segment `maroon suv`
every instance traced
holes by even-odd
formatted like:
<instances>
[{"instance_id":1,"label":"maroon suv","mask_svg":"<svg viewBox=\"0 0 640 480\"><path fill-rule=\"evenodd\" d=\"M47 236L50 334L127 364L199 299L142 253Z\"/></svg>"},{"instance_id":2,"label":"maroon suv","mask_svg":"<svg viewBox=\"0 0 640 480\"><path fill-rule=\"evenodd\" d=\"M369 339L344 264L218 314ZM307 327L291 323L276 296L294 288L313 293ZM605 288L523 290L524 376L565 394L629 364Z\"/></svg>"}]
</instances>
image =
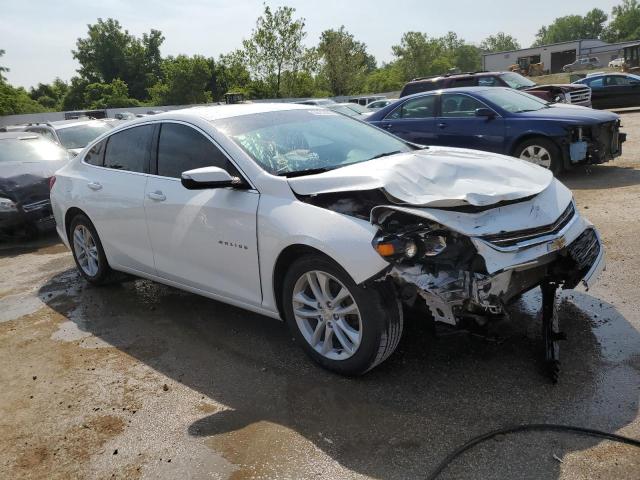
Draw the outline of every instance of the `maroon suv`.
<instances>
[{"instance_id":1,"label":"maroon suv","mask_svg":"<svg viewBox=\"0 0 640 480\"><path fill-rule=\"evenodd\" d=\"M427 91L457 87L480 86L491 86L508 87L527 92L549 102L558 103L567 103L591 107L591 89L583 85L569 84L539 85L525 77L515 72L474 72L459 74L449 74L438 76L419 78L410 81L403 87L400 97Z\"/></svg>"}]
</instances>

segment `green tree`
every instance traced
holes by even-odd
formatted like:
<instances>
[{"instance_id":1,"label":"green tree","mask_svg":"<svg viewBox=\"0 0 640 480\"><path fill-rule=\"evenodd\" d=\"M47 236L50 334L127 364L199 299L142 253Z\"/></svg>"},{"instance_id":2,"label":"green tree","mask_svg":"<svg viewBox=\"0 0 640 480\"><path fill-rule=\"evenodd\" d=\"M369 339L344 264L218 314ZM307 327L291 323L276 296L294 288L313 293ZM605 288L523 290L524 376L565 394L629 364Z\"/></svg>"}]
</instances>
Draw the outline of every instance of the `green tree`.
<instances>
[{"instance_id":1,"label":"green tree","mask_svg":"<svg viewBox=\"0 0 640 480\"><path fill-rule=\"evenodd\" d=\"M371 65L372 57L367 52L365 44L354 39L353 35L346 31L343 25L337 30L329 29L321 33L320 40L317 50L321 62L320 69L320 75L325 79L330 91L335 95L345 95L358 92L363 86L366 73L372 70ZM375 59L373 59L373 69L375 69Z\"/></svg>"},{"instance_id":2,"label":"green tree","mask_svg":"<svg viewBox=\"0 0 640 480\"><path fill-rule=\"evenodd\" d=\"M21 87L15 88L3 80L0 84L0 116L7 115L30 113L37 113L46 111L47 109L30 97L25 89Z\"/></svg>"},{"instance_id":3,"label":"green tree","mask_svg":"<svg viewBox=\"0 0 640 480\"><path fill-rule=\"evenodd\" d=\"M9 70L10 69L1 65L0 66L0 83L6 82L6 77L2 76L3 72L8 72ZM5 50L1 49L0 50L0 57L4 56L5 52Z\"/></svg>"},{"instance_id":4,"label":"green tree","mask_svg":"<svg viewBox=\"0 0 640 480\"><path fill-rule=\"evenodd\" d=\"M62 101L67 92L69 87L66 82L57 77L51 84L46 84L40 83L35 87L31 87L29 91L29 96L45 107L51 109L62 109Z\"/></svg>"},{"instance_id":5,"label":"green tree","mask_svg":"<svg viewBox=\"0 0 640 480\"><path fill-rule=\"evenodd\" d=\"M100 18L96 24L88 25L88 34L86 38L79 38L76 43L76 49L71 52L80 64L79 75L90 83L109 83L118 78L123 80L129 87L130 93L134 98L141 99L147 98L149 88L158 81L161 70L160 44L165 40L160 31L153 30L148 34L144 34L142 39L136 38L123 29L118 21L110 18L105 21Z\"/></svg>"},{"instance_id":6,"label":"green tree","mask_svg":"<svg viewBox=\"0 0 640 480\"><path fill-rule=\"evenodd\" d=\"M88 84L84 90L85 104L87 108L94 109L117 108L139 106L139 102L135 99L129 97L128 85L120 79L115 79L109 83L96 83Z\"/></svg>"},{"instance_id":7,"label":"green tree","mask_svg":"<svg viewBox=\"0 0 640 480\"><path fill-rule=\"evenodd\" d=\"M401 89L405 82L404 81L402 73L397 63L392 63L383 66L368 74L365 81L364 90L367 93L376 93L396 91Z\"/></svg>"},{"instance_id":8,"label":"green tree","mask_svg":"<svg viewBox=\"0 0 640 480\"><path fill-rule=\"evenodd\" d=\"M157 105L179 105L212 102L212 94L208 90L213 74L213 60L197 55L190 57L182 54L175 57L169 57L164 60L162 66L162 72L163 80L149 89L152 101Z\"/></svg>"},{"instance_id":9,"label":"green tree","mask_svg":"<svg viewBox=\"0 0 640 480\"><path fill-rule=\"evenodd\" d=\"M498 52L514 50L518 50L522 47L517 40L512 36L503 32L500 32L489 36L482 41L480 45L480 49L486 52Z\"/></svg>"},{"instance_id":10,"label":"green tree","mask_svg":"<svg viewBox=\"0 0 640 480\"><path fill-rule=\"evenodd\" d=\"M607 16L605 12L595 7L584 16L578 15L570 15L556 18L552 24L541 27L536 35L536 40L532 46L541 46L541 45L588 38L600 38L604 32Z\"/></svg>"},{"instance_id":11,"label":"green tree","mask_svg":"<svg viewBox=\"0 0 640 480\"><path fill-rule=\"evenodd\" d=\"M85 90L90 82L83 78L74 75L71 79L66 92L62 99L61 106L62 110L66 111L83 109L86 108L85 99Z\"/></svg>"},{"instance_id":12,"label":"green tree","mask_svg":"<svg viewBox=\"0 0 640 480\"><path fill-rule=\"evenodd\" d=\"M611 17L611 21L605 30L603 37L610 42L617 42L633 40L640 38L640 5L637 0L623 0L623 4L613 7Z\"/></svg>"},{"instance_id":13,"label":"green tree","mask_svg":"<svg viewBox=\"0 0 640 480\"><path fill-rule=\"evenodd\" d=\"M215 100L222 100L225 93L232 92L244 93L246 96L250 96L251 84L251 79L249 71L245 64L242 51L237 50L228 54L220 55L218 59L214 64L212 81L209 88Z\"/></svg>"},{"instance_id":14,"label":"green tree","mask_svg":"<svg viewBox=\"0 0 640 480\"><path fill-rule=\"evenodd\" d=\"M263 82L270 96L280 97L289 93L282 88L283 72L295 73L301 70L309 69L310 65L304 65L309 58L303 43L306 34L304 30L305 22L304 18L294 19L295 8L287 7L280 7L273 11L265 4L264 13L257 19L256 26L249 39L243 41L244 52L250 72L255 80Z\"/></svg>"}]
</instances>

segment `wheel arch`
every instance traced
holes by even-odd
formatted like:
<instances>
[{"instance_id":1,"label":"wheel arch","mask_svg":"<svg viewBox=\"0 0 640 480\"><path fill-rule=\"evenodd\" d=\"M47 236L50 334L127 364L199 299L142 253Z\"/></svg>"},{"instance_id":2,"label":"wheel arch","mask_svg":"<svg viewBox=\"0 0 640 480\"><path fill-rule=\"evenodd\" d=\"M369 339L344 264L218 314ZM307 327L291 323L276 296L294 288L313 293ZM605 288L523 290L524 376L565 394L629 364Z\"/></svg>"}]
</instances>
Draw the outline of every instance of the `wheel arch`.
<instances>
[{"instance_id":1,"label":"wheel arch","mask_svg":"<svg viewBox=\"0 0 640 480\"><path fill-rule=\"evenodd\" d=\"M274 265L272 276L272 283L273 293L277 310L281 318L284 319L282 300L282 293L284 277L286 273L288 266L298 259L306 255L317 255L325 258L339 265L341 265L336 260L320 250L307 244L298 243L287 246L283 249L278 256Z\"/></svg>"},{"instance_id":2,"label":"wheel arch","mask_svg":"<svg viewBox=\"0 0 640 480\"><path fill-rule=\"evenodd\" d=\"M72 221L77 215L81 214L86 216L89 218L86 212L77 207L71 207L66 211L64 218L64 226L63 224L64 231L67 237L67 241L69 242L71 241L70 230L70 226Z\"/></svg>"}]
</instances>

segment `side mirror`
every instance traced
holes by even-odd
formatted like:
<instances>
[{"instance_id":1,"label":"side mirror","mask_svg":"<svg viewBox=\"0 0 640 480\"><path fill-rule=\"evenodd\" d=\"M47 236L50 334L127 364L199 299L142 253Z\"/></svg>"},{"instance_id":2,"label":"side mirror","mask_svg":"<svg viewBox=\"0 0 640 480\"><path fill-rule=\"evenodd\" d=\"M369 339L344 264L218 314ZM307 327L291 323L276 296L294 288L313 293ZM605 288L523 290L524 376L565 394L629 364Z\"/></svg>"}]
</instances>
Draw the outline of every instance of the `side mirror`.
<instances>
[{"instance_id":1,"label":"side mirror","mask_svg":"<svg viewBox=\"0 0 640 480\"><path fill-rule=\"evenodd\" d=\"M233 187L234 188L244 188L246 185L240 177L233 177L224 169L217 167L204 167L183 172L181 176L181 184L187 189L192 190Z\"/></svg>"},{"instance_id":2,"label":"side mirror","mask_svg":"<svg viewBox=\"0 0 640 480\"><path fill-rule=\"evenodd\" d=\"M475 110L475 116L480 117L486 117L490 119L496 117L496 113L492 110L488 108L479 108Z\"/></svg>"}]
</instances>

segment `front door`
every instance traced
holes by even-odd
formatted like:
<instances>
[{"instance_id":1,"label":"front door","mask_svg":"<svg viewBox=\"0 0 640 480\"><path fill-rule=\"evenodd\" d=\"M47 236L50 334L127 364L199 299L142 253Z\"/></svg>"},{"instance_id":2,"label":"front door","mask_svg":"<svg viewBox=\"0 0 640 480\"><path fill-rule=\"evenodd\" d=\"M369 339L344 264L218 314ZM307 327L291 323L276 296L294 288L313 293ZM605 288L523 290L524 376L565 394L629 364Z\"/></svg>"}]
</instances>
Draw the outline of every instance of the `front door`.
<instances>
[{"instance_id":1,"label":"front door","mask_svg":"<svg viewBox=\"0 0 640 480\"><path fill-rule=\"evenodd\" d=\"M209 166L224 168L233 176L241 175L220 149L202 132L183 123L166 122L161 124L158 143L156 175L151 175L147 183L144 202L148 227L157 271L161 277L211 293L257 305L261 303L256 230L256 219L259 195L255 190L239 190L228 188L196 190L187 190L181 183L180 176L183 171Z\"/></svg>"},{"instance_id":2,"label":"front door","mask_svg":"<svg viewBox=\"0 0 640 480\"><path fill-rule=\"evenodd\" d=\"M431 94L408 100L401 104L381 121L374 123L378 126L407 141L423 145L434 145L436 140L435 131L435 113L436 95Z\"/></svg>"},{"instance_id":3,"label":"front door","mask_svg":"<svg viewBox=\"0 0 640 480\"><path fill-rule=\"evenodd\" d=\"M468 95L459 93L446 93L441 96L440 115L436 118L437 140L439 145L451 146L499 153L503 153L505 138L504 119L497 115L493 118L476 116L476 110L480 108L487 108L487 106L478 100Z\"/></svg>"}]
</instances>

